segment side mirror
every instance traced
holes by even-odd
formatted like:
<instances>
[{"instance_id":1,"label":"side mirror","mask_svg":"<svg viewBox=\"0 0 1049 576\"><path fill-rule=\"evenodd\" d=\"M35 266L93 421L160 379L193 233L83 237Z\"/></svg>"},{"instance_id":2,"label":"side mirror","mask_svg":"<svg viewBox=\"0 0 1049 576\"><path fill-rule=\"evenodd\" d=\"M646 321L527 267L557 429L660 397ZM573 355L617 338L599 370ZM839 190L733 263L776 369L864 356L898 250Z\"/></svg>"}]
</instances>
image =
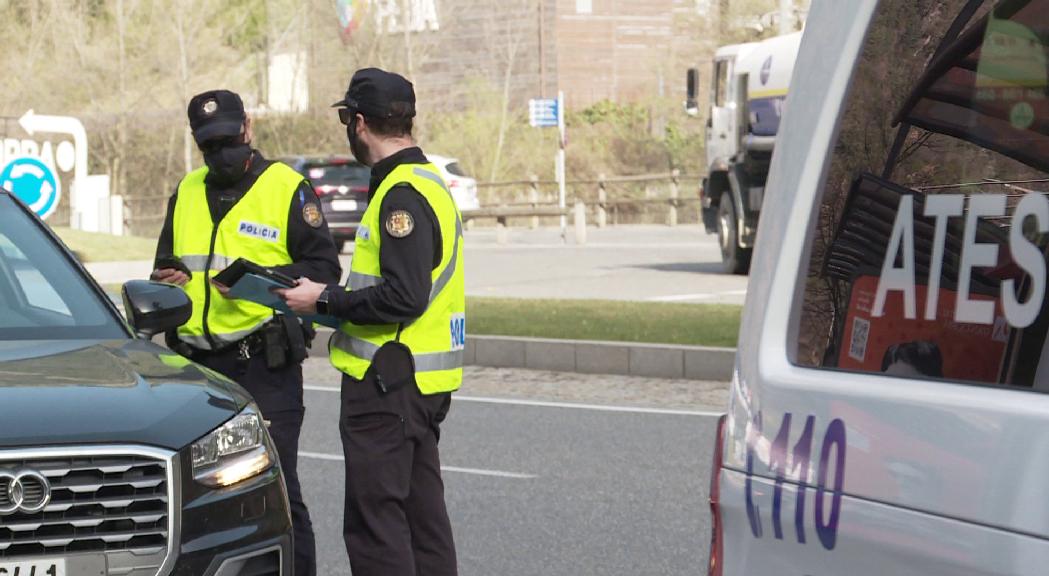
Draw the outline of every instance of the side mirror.
<instances>
[{"instance_id":1,"label":"side mirror","mask_svg":"<svg viewBox=\"0 0 1049 576\"><path fill-rule=\"evenodd\" d=\"M189 320L192 314L192 302L181 287L172 285L142 280L131 280L122 286L122 297L129 324L139 337L149 339L157 334L180 326Z\"/></svg>"},{"instance_id":2,"label":"side mirror","mask_svg":"<svg viewBox=\"0 0 1049 576\"><path fill-rule=\"evenodd\" d=\"M699 86L699 73L697 68L691 68L687 70L686 84L687 82L687 92L685 106L686 113L691 116L697 116L699 112L698 100Z\"/></svg>"}]
</instances>

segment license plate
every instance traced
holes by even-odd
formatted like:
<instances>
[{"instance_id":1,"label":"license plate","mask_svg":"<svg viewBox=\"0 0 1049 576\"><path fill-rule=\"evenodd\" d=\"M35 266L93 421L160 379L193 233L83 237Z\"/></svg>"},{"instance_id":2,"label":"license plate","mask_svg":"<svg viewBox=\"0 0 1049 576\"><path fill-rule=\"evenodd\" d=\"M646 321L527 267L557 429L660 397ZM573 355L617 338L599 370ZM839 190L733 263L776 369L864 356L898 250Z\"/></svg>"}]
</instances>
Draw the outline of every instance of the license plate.
<instances>
[{"instance_id":1,"label":"license plate","mask_svg":"<svg viewBox=\"0 0 1049 576\"><path fill-rule=\"evenodd\" d=\"M53 560L43 560L31 561L9 562L0 561L0 575L5 576L66 576L66 559L55 559Z\"/></svg>"},{"instance_id":2,"label":"license plate","mask_svg":"<svg viewBox=\"0 0 1049 576\"><path fill-rule=\"evenodd\" d=\"M332 208L337 211L356 211L358 208L358 202L355 200L334 200L330 203Z\"/></svg>"}]
</instances>

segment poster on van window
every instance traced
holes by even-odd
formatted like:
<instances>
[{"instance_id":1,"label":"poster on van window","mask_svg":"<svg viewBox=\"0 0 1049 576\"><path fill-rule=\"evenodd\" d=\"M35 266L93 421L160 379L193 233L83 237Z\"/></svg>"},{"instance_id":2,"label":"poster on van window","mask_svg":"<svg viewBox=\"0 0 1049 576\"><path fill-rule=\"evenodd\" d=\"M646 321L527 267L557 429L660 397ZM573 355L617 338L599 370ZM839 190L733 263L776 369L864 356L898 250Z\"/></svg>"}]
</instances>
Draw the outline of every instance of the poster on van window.
<instances>
[{"instance_id":1,"label":"poster on van window","mask_svg":"<svg viewBox=\"0 0 1049 576\"><path fill-rule=\"evenodd\" d=\"M857 278L852 287L838 362L839 368L869 372L891 371L894 363L923 361L925 365L914 367L917 373L951 379L977 381L988 383L997 382L1005 358L1009 335L1009 327L998 300L990 296L971 294L970 300L995 301L995 311L993 325L960 323L953 320L957 292L947 289L939 289L938 312L933 320L924 320L921 315L914 319L906 319L903 294L897 293L887 296L883 316L875 317L872 312L878 286L877 276L864 275ZM915 285L918 310L924 309L928 287Z\"/></svg>"},{"instance_id":2,"label":"poster on van window","mask_svg":"<svg viewBox=\"0 0 1049 576\"><path fill-rule=\"evenodd\" d=\"M944 53L944 57L931 67L919 83L903 115L909 125L944 134L953 135L1015 159L1043 171L1049 170L1049 140L1045 120L1049 115L1049 65L1044 37L1044 12L1047 2L1012 2L1007 10L995 10L988 14L985 27L971 26ZM999 14L1008 14L1008 18L999 18Z\"/></svg>"}]
</instances>

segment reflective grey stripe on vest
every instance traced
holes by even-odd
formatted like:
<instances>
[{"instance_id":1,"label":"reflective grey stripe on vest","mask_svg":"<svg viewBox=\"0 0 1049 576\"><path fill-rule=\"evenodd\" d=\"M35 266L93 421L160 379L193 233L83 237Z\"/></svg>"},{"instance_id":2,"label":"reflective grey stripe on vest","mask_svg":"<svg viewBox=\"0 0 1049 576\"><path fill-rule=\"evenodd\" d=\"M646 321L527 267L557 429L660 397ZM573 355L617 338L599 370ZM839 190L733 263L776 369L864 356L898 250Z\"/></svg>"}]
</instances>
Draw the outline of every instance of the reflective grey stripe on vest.
<instances>
[{"instance_id":1,"label":"reflective grey stripe on vest","mask_svg":"<svg viewBox=\"0 0 1049 576\"><path fill-rule=\"evenodd\" d=\"M413 353L416 372L426 372L457 369L463 367L464 354L462 350L455 351L417 354ZM331 341L332 346L355 357L371 362L380 346L362 339L346 335L340 331L334 334Z\"/></svg>"},{"instance_id":2,"label":"reflective grey stripe on vest","mask_svg":"<svg viewBox=\"0 0 1049 576\"><path fill-rule=\"evenodd\" d=\"M452 257L449 263L438 278L433 284L430 293L429 301L431 304L451 280L456 270L458 263L458 254L460 239L463 233L461 220L457 217L456 220L456 235L454 244Z\"/></svg>"},{"instance_id":3,"label":"reflective grey stripe on vest","mask_svg":"<svg viewBox=\"0 0 1049 576\"><path fill-rule=\"evenodd\" d=\"M384 280L381 276L374 276L358 272L351 271L347 284L352 290L358 290L383 284Z\"/></svg>"},{"instance_id":4,"label":"reflective grey stripe on vest","mask_svg":"<svg viewBox=\"0 0 1049 576\"><path fill-rule=\"evenodd\" d=\"M178 339L198 349L205 350L210 350L211 346L209 341L202 335L197 336L193 335L178 334Z\"/></svg>"},{"instance_id":5,"label":"reflective grey stripe on vest","mask_svg":"<svg viewBox=\"0 0 1049 576\"><path fill-rule=\"evenodd\" d=\"M435 282L432 287L429 300L432 303L437 296L451 280L456 270L458 263L458 253L460 241L463 235L462 222L459 216L454 197L443 180L437 175L423 168L417 167L412 171L415 175L429 180L439 185L447 194L452 203L452 206L456 213L456 230L452 257L449 263Z\"/></svg>"},{"instance_id":6,"label":"reflective grey stripe on vest","mask_svg":"<svg viewBox=\"0 0 1049 576\"><path fill-rule=\"evenodd\" d=\"M207 264L208 255L184 255L179 257L189 270L195 272L203 272ZM216 254L212 255L211 270L221 270L226 268L233 260L223 255Z\"/></svg>"},{"instance_id":7,"label":"reflective grey stripe on vest","mask_svg":"<svg viewBox=\"0 0 1049 576\"><path fill-rule=\"evenodd\" d=\"M269 319L267 318L249 329L226 334L222 334L212 333L212 337L217 343L229 345L237 342L259 330ZM199 349L206 350L211 350L211 345L207 338L203 335L192 335L178 334L179 339Z\"/></svg>"}]
</instances>

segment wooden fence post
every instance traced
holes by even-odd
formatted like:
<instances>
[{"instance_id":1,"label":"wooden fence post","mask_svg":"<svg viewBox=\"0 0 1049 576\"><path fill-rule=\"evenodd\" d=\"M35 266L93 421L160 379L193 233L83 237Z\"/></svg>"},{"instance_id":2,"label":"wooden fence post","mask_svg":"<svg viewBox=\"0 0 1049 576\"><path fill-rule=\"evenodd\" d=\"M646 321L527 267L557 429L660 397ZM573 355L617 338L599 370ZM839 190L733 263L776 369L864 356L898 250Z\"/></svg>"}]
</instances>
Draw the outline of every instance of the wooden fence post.
<instances>
[{"instance_id":1,"label":"wooden fence post","mask_svg":"<svg viewBox=\"0 0 1049 576\"><path fill-rule=\"evenodd\" d=\"M538 208L539 198L540 200L539 193L538 176L533 174L530 177L529 200L533 209L534 210ZM540 220L538 216L531 216L530 229L538 229Z\"/></svg>"},{"instance_id":2,"label":"wooden fence post","mask_svg":"<svg viewBox=\"0 0 1049 576\"><path fill-rule=\"evenodd\" d=\"M607 213L606 209L607 199L607 192L605 184L605 174L600 174L598 178L598 189L597 224L597 228L603 228L607 226Z\"/></svg>"},{"instance_id":3,"label":"wooden fence post","mask_svg":"<svg viewBox=\"0 0 1049 576\"><path fill-rule=\"evenodd\" d=\"M503 245L508 243L509 237L507 226L507 218L502 216L496 218L496 238L497 244Z\"/></svg>"},{"instance_id":4,"label":"wooden fence post","mask_svg":"<svg viewBox=\"0 0 1049 576\"><path fill-rule=\"evenodd\" d=\"M580 201L576 201L574 209L575 245L582 245L586 243L586 207L584 203Z\"/></svg>"},{"instance_id":5,"label":"wooden fence post","mask_svg":"<svg viewBox=\"0 0 1049 576\"><path fill-rule=\"evenodd\" d=\"M668 216L668 225L672 227L677 226L678 222L678 205L679 187L678 182L680 171L676 169L674 169L671 174L670 195L670 206Z\"/></svg>"}]
</instances>

